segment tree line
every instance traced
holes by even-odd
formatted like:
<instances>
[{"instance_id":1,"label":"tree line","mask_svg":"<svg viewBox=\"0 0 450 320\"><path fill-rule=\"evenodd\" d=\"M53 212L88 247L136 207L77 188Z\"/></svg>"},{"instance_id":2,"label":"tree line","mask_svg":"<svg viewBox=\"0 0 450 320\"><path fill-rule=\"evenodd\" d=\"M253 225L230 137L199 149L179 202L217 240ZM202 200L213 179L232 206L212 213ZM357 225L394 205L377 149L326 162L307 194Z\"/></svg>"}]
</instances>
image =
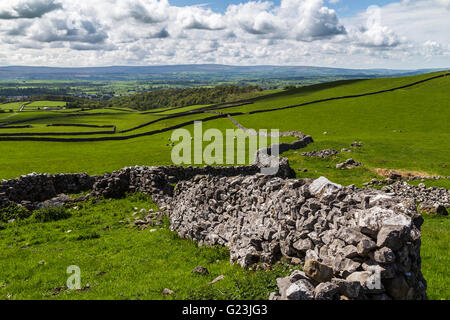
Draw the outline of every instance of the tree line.
<instances>
[{"instance_id":1,"label":"tree line","mask_svg":"<svg viewBox=\"0 0 450 320\"><path fill-rule=\"evenodd\" d=\"M114 98L106 102L106 107L127 107L142 111L166 107L170 108L197 105L211 104L228 102L255 97L262 89L258 86L247 86L243 87L232 85L228 85L211 88L199 88L177 89L166 89L147 92L125 97Z\"/></svg>"},{"instance_id":2,"label":"tree line","mask_svg":"<svg viewBox=\"0 0 450 320\"><path fill-rule=\"evenodd\" d=\"M202 87L182 89L168 89L158 90L121 97L115 97L109 100L97 99L90 99L60 94L44 94L34 95L27 101L66 101L66 108L86 108L93 109L109 107L120 108L130 108L142 111L160 108L170 108L197 105L217 104L249 99L258 96L263 89L258 86L249 86L224 85L211 88L209 87ZM7 100L0 96L0 102Z\"/></svg>"}]
</instances>

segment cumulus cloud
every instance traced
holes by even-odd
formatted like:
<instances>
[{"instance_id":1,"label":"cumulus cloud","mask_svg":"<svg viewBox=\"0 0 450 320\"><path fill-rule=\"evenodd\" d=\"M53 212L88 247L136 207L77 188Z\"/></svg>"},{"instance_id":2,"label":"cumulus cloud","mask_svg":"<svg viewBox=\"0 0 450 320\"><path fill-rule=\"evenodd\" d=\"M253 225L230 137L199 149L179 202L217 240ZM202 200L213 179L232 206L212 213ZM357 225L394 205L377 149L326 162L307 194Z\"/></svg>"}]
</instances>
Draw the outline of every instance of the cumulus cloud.
<instances>
[{"instance_id":1,"label":"cumulus cloud","mask_svg":"<svg viewBox=\"0 0 450 320\"><path fill-rule=\"evenodd\" d=\"M435 0L436 3L440 5L446 7L450 9L450 0Z\"/></svg>"},{"instance_id":2,"label":"cumulus cloud","mask_svg":"<svg viewBox=\"0 0 450 320\"><path fill-rule=\"evenodd\" d=\"M40 42L76 42L96 44L104 42L108 37L108 34L98 22L91 20L78 17L80 16L76 16L71 19L64 19L54 18L47 20L41 20L31 26L28 31L31 39Z\"/></svg>"},{"instance_id":3,"label":"cumulus cloud","mask_svg":"<svg viewBox=\"0 0 450 320\"><path fill-rule=\"evenodd\" d=\"M229 6L225 16L230 17L230 22L235 24L243 30L248 33L256 35L262 35L274 33L282 30L281 22L271 10L273 6L273 4L269 2L257 2L251 1L247 3Z\"/></svg>"},{"instance_id":4,"label":"cumulus cloud","mask_svg":"<svg viewBox=\"0 0 450 320\"><path fill-rule=\"evenodd\" d=\"M120 19L125 19L130 17L136 21L146 24L155 24L164 21L168 18L170 7L169 2L166 0L156 1L158 0L149 0L145 1L139 0L128 0L126 1L119 1L116 3L111 4L111 6L115 7L115 16Z\"/></svg>"},{"instance_id":5,"label":"cumulus cloud","mask_svg":"<svg viewBox=\"0 0 450 320\"><path fill-rule=\"evenodd\" d=\"M398 46L401 42L401 40L397 34L387 27L382 25L381 18L381 11L380 7L376 6L371 6L367 9L366 14L367 20L365 25L358 28L353 35L359 45L370 47L378 47L382 48Z\"/></svg>"},{"instance_id":6,"label":"cumulus cloud","mask_svg":"<svg viewBox=\"0 0 450 320\"><path fill-rule=\"evenodd\" d=\"M427 58L429 59L436 56L450 56L450 45L445 46L435 41L426 41L421 49L421 53Z\"/></svg>"},{"instance_id":7,"label":"cumulus cloud","mask_svg":"<svg viewBox=\"0 0 450 320\"><path fill-rule=\"evenodd\" d=\"M4 20L15 19L29 19L38 18L50 12L58 9L62 9L62 4L57 2L54 0L10 0L8 1L2 1L0 4L0 19L6 19Z\"/></svg>"},{"instance_id":8,"label":"cumulus cloud","mask_svg":"<svg viewBox=\"0 0 450 320\"><path fill-rule=\"evenodd\" d=\"M207 5L197 6L174 6L167 0L9 0L0 2L0 52L7 55L7 64L35 64L78 65L207 63L238 64L278 64L358 67L393 66L406 63L421 64L424 60L441 65L447 62L450 43L446 30L450 30L450 23L448 16L449 0L399 0L384 6L369 8L350 17L339 18L338 13L327 6L331 3L336 5L337 0L282 0L276 3L265 0L235 1L223 12L212 11Z\"/></svg>"},{"instance_id":9,"label":"cumulus cloud","mask_svg":"<svg viewBox=\"0 0 450 320\"><path fill-rule=\"evenodd\" d=\"M179 10L176 19L176 23L178 23L185 29L213 30L221 30L225 29L225 26L222 15L213 13L211 10L206 10L202 8L198 7L186 7L186 8Z\"/></svg>"},{"instance_id":10,"label":"cumulus cloud","mask_svg":"<svg viewBox=\"0 0 450 320\"><path fill-rule=\"evenodd\" d=\"M309 41L346 33L345 29L340 23L335 11L324 6L323 0L282 0L279 7L274 7L272 2L257 2L251 1L244 4L232 5L228 9L226 15L233 21L237 22L238 26L248 33L261 36L268 35L272 38L305 40Z\"/></svg>"}]
</instances>

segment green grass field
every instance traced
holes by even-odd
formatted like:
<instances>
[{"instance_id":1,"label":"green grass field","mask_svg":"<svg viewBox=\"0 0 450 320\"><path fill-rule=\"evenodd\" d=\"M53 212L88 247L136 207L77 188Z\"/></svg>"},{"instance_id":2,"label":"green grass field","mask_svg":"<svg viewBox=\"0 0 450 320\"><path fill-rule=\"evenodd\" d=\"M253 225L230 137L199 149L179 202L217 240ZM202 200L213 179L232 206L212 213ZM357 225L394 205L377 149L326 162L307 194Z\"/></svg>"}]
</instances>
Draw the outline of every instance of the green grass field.
<instances>
[{"instance_id":1,"label":"green grass field","mask_svg":"<svg viewBox=\"0 0 450 320\"><path fill-rule=\"evenodd\" d=\"M7 112L10 110L17 111L21 108L22 105L26 104L26 102L14 102L10 103L0 104L0 110Z\"/></svg>"},{"instance_id":2,"label":"green grass field","mask_svg":"<svg viewBox=\"0 0 450 320\"><path fill-rule=\"evenodd\" d=\"M121 200L107 201L72 212L72 217L66 220L48 223L25 222L13 225L0 232L1 245L0 300L12 294L11 299L89 299L93 298L146 299L163 299L161 292L166 286L176 292L171 298L266 298L274 284L274 278L286 271L284 267L268 272L255 273L229 266L228 253L223 249L199 248L191 242L178 239L164 227L155 232L131 230L119 221L131 215L133 207L147 207L151 205L148 199L137 196ZM251 112L300 104L322 99L373 92L392 88L430 78L436 74L384 79L342 81L279 92L267 92L266 96L254 99L252 104L221 110L226 113L243 112L233 117L247 128L262 129L296 130L311 135L315 142L304 149L285 153L294 169L307 169L307 173L296 170L298 178L315 178L324 176L337 183L360 186L374 178L380 178L375 169L395 169L426 175L450 176L450 77L444 77L403 89L367 96L320 102L282 110L250 114ZM87 172L91 174L100 174L135 165L171 165L171 147L167 145L171 135L170 131L122 141L72 142L0 141L0 178L6 179L29 173ZM130 110L102 109L92 110L36 111L21 112L7 118L0 112L0 125L8 123L34 126L28 129L1 129L0 134L28 132L38 137L41 132L79 132L102 130L90 128L47 127L47 124L67 124L116 125L118 130L114 137L123 137L158 130L188 121L203 119L213 115L205 113L191 114L176 118L166 118L181 112L194 111L205 106L192 106L174 110L160 109L153 113L141 113ZM422 253L423 271L429 285L428 295L433 299L450 299L448 268L449 219L426 217L423 229ZM56 295L51 294L52 290L63 285L66 278L65 267L78 263L84 272L83 284L90 283L90 289L82 292L62 292ZM304 158L300 153L327 148L352 150L328 159ZM227 118L202 123L204 129L214 128L223 131L236 128ZM335 165L351 157L363 163L362 167L350 170L336 170ZM191 275L190 270L201 264L209 268L212 274L204 278ZM450 180L425 180L426 185L450 188ZM207 284L220 273L225 275L224 281L213 287ZM120 133L159 119L163 120L125 133ZM363 148L350 148L353 141L362 141ZM106 136L94 134L75 136L81 138ZM193 133L193 125L184 127ZM223 146L228 150L235 146Z\"/></svg>"},{"instance_id":3,"label":"green grass field","mask_svg":"<svg viewBox=\"0 0 450 320\"><path fill-rule=\"evenodd\" d=\"M119 299L124 300L157 299L267 299L270 293L276 289L275 278L281 276L285 276L294 269L286 265L279 265L268 271L247 271L236 265L230 266L228 251L224 248L200 248L193 242L181 239L168 229L168 222L163 226L140 231L131 226L126 219L131 219L135 207L149 209L156 208L147 196L135 195L122 200L104 201L97 204L85 204L77 210L70 210L71 218L64 220L44 223L36 222L32 218L8 227L0 233L0 299ZM89 290L55 292L56 288L65 286L69 275L65 272L70 265L80 266L82 289L89 285ZM196 266L203 266L209 270L209 274L205 276L190 273ZM210 281L223 274L225 279L211 286ZM174 291L173 295L165 296L161 293L165 287Z\"/></svg>"},{"instance_id":4,"label":"green grass field","mask_svg":"<svg viewBox=\"0 0 450 320\"><path fill-rule=\"evenodd\" d=\"M308 168L308 173L301 176L314 177L325 175L343 184L355 183L359 185L379 176L373 171L378 168L419 171L432 175L450 176L450 148L445 148L450 138L448 127L449 98L446 88L450 87L450 79L445 77L402 90L371 96L318 103L291 109L234 117L248 128L261 129L298 130L313 136L315 143L309 146L305 151L333 148L337 149L346 148L354 141L363 141L364 147L349 154L341 154L334 160L318 160L301 157L301 151L286 153L294 168ZM40 142L0 142L0 152L9 156L0 158L0 178L10 178L33 171L37 172L84 171L97 174L138 163L149 165L168 164L172 161L166 145L171 132L124 141L90 142L72 143L68 151L66 143ZM422 75L412 77L339 82L332 84L316 85L269 95L265 98L257 98L253 104L222 110L226 112L246 112L284 106L337 96L375 91L397 86L428 78L433 75ZM150 114L103 109L69 113L49 112L32 112L20 113L11 118L0 119L0 123L15 121L40 127L50 123L72 123L102 125L116 125L119 132L174 114L175 110ZM138 134L175 125L186 121L205 118L210 114L195 114L173 119L169 119L123 134L117 132L117 137ZM334 169L335 164L351 156L365 165L353 171L338 171ZM223 131L235 128L227 118L204 123L204 128L217 128ZM25 129L21 132L39 132L38 129ZM189 107L181 112L197 108ZM1 132L17 132L4 129ZM24 157L25 149L28 157ZM187 129L192 131L191 125Z\"/></svg>"},{"instance_id":5,"label":"green grass field","mask_svg":"<svg viewBox=\"0 0 450 320\"><path fill-rule=\"evenodd\" d=\"M200 248L193 242L181 239L168 229L168 221L162 226L141 231L132 226L126 219L133 221L134 208L156 209L149 197L137 194L121 200L105 200L96 204L90 203L81 204L77 210L70 208L68 219L45 223L36 221L32 218L12 224L0 231L0 299L133 299L267 299L270 293L276 290L275 278L289 274L293 270L292 266L280 264L267 271L248 271L229 263L229 252L224 248ZM430 299L450 299L448 271L449 259L450 221L448 217L425 217L422 241L422 269L429 286L428 293ZM54 290L65 286L68 277L67 268L73 265L80 266L82 291ZM209 275L203 276L190 273L197 265L209 269ZM211 286L210 281L223 274L225 279ZM165 287L176 292L170 296L165 296L161 293Z\"/></svg>"}]
</instances>

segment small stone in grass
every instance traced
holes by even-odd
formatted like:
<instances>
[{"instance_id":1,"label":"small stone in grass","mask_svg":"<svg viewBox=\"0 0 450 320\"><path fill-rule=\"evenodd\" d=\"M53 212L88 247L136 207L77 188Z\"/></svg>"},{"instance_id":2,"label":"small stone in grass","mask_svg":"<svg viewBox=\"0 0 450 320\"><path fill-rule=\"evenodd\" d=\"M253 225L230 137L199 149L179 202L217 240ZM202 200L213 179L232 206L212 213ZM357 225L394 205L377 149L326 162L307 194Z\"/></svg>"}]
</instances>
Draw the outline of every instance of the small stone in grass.
<instances>
[{"instance_id":1,"label":"small stone in grass","mask_svg":"<svg viewBox=\"0 0 450 320\"><path fill-rule=\"evenodd\" d=\"M221 275L219 276L210 282L210 284L213 284L222 280L225 278L224 275Z\"/></svg>"},{"instance_id":2,"label":"small stone in grass","mask_svg":"<svg viewBox=\"0 0 450 320\"><path fill-rule=\"evenodd\" d=\"M163 288L162 294L165 295L171 295L175 292L167 288L165 288L164 290Z\"/></svg>"},{"instance_id":3,"label":"small stone in grass","mask_svg":"<svg viewBox=\"0 0 450 320\"><path fill-rule=\"evenodd\" d=\"M201 275L205 275L209 273L207 269L207 268L200 266L199 266L192 270L192 273L196 273Z\"/></svg>"}]
</instances>

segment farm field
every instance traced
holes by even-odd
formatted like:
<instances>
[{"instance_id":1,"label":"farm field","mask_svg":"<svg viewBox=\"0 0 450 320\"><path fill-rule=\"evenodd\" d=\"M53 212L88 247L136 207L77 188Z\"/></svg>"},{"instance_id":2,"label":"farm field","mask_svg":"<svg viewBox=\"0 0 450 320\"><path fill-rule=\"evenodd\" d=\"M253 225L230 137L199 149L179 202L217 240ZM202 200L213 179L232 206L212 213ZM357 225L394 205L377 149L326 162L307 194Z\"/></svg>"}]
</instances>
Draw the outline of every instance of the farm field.
<instances>
[{"instance_id":1,"label":"farm field","mask_svg":"<svg viewBox=\"0 0 450 320\"><path fill-rule=\"evenodd\" d=\"M32 172L43 173L64 173L86 172L90 174L100 174L135 165L171 165L171 127L183 124L183 128L193 133L193 121L205 119L203 129L218 129L222 132L237 129L228 118L216 113L232 114L234 119L246 128L300 131L313 137L314 143L303 149L284 153L299 178L316 178L324 176L336 183L361 186L372 179L381 179L378 169L389 169L429 176L450 176L450 77L443 72L402 78L342 81L276 92L251 100L248 104L222 107L192 106L174 109L156 109L153 113L122 109L106 109L21 112L10 118L0 117L0 179L8 179ZM131 218L134 208L155 208L148 197L137 194L125 199L82 204L79 210L69 209L70 217L63 220L44 223L28 219L0 231L1 266L0 277L0 299L6 296L17 299L266 299L275 287L274 279L289 274L288 266L280 265L269 271L248 271L229 265L229 252L222 248L199 248L190 241L182 240L168 230L167 223L153 232L133 230L124 220ZM422 269L429 286L428 293L430 299L450 299L449 258L448 252L450 218L424 216L425 222L422 228ZM85 274L83 284L86 290L79 292L58 291L67 277L64 269L71 264L83 266ZM327 159L305 157L301 153L332 148L339 151L344 148L349 150ZM361 162L363 166L349 170L338 170L335 165L350 158ZM429 186L450 188L450 179L428 179L411 183L424 183ZM207 266L211 273L205 278L194 276L189 272L198 265ZM226 279L213 286L208 283L220 274ZM167 287L176 292L168 298L160 294ZM107 134L98 132L112 129L100 126L115 126L116 131ZM362 142L361 148L351 147L352 142ZM391 91L378 92L408 85L415 85ZM439 76L444 76L420 83L416 82ZM292 138L283 138L281 142L292 142ZM27 128L14 128L14 126L32 126ZM152 256L147 254L152 247Z\"/></svg>"},{"instance_id":2,"label":"farm field","mask_svg":"<svg viewBox=\"0 0 450 320\"><path fill-rule=\"evenodd\" d=\"M13 103L8 103L0 104L0 110L2 110L6 112L9 112L9 110L18 111L21 107L23 105L27 103L25 102L11 102Z\"/></svg>"},{"instance_id":3,"label":"farm field","mask_svg":"<svg viewBox=\"0 0 450 320\"><path fill-rule=\"evenodd\" d=\"M2 253L0 260L0 300L7 296L10 300L33 299L82 299L120 299L143 300L179 299L252 300L267 299L270 293L276 289L275 279L289 274L296 268L286 264L279 264L266 271L247 271L236 265L230 266L228 249L219 247L213 248L200 247L189 240L183 240L168 229L168 220L163 226L141 231L132 226L126 219L132 219L133 208L156 209L149 197L137 194L124 199L81 204L78 209L68 209L68 217L59 221L41 222L32 217L8 227L0 233L0 249ZM450 219L446 217L433 218L425 216L422 247L422 269L429 286L428 297L434 300L450 300L448 272L448 245L450 238ZM82 291L59 290L66 285L66 268L71 265L78 265L82 271ZM199 265L206 267L210 273L205 276L195 275L190 272ZM161 293L165 287L174 291L174 295L166 296ZM221 274L225 279L215 284L209 283Z\"/></svg>"},{"instance_id":4,"label":"farm field","mask_svg":"<svg viewBox=\"0 0 450 320\"><path fill-rule=\"evenodd\" d=\"M379 176L373 171L378 168L425 172L430 175L450 176L450 148L442 148L450 139L447 119L444 115L449 113L449 101L446 89L450 86L449 77L443 77L400 90L368 96L316 103L278 111L250 114L238 114L233 117L247 128L262 129L298 130L313 136L315 143L302 150L285 153L295 169L308 169L307 173L299 173L299 177L316 177L324 175L339 183L359 185ZM169 131L122 141L86 141L71 143L69 153L66 142L1 141L0 152L9 156L0 159L0 178L10 178L30 172L45 172L54 173L63 170L69 172L87 171L92 174L98 174L135 164L149 165L170 164L170 148L166 145L172 133ZM135 135L140 135L190 121L203 119L214 115L194 110L205 106L195 106L169 111L157 110L158 113L142 113L100 109L81 112L33 112L19 113L12 118L0 119L0 125L8 122L12 125L32 125L29 129L2 129L0 134L29 132L38 137L41 129L48 124L65 124L114 125L118 128L115 136L107 135L108 139L124 138ZM341 82L296 89L256 99L253 104L223 109L225 113L244 113L276 107L283 107L332 97L377 91L429 78L436 74L409 77ZM331 148L338 150L349 147L353 141L361 141L364 147L328 160L301 157L301 152ZM350 171L334 170L335 164L347 158L352 158L363 163L363 167ZM222 118L203 123L203 128L236 129L228 119ZM99 138L105 135L65 136L63 138ZM73 133L73 128L55 127ZM193 125L184 127L192 132ZM440 181L441 185L449 186L446 181ZM423 113L423 105L428 109Z\"/></svg>"},{"instance_id":5,"label":"farm field","mask_svg":"<svg viewBox=\"0 0 450 320\"><path fill-rule=\"evenodd\" d=\"M78 210L70 210L71 218L52 222L43 223L30 220L6 229L0 233L0 248L2 252L0 259L0 300L9 295L11 300L26 299L129 299L135 300L148 299L160 300L165 299L266 299L276 286L275 278L288 275L294 268L282 264L269 271L247 271L235 265L230 267L228 251L224 248L199 248L194 242L179 239L177 235L168 229L168 221L161 227L140 231L123 221L132 218L134 207L149 209L156 208L148 197L139 194L121 200L103 201L97 204L85 204ZM82 286L90 288L80 292L60 291L56 289L65 286L67 277L66 268L70 265L78 265L82 271ZM195 275L190 272L200 264L210 270L207 276ZM163 288L169 288L176 293L168 297L162 294ZM224 280L213 285L209 283L220 275L225 275Z\"/></svg>"}]
</instances>

